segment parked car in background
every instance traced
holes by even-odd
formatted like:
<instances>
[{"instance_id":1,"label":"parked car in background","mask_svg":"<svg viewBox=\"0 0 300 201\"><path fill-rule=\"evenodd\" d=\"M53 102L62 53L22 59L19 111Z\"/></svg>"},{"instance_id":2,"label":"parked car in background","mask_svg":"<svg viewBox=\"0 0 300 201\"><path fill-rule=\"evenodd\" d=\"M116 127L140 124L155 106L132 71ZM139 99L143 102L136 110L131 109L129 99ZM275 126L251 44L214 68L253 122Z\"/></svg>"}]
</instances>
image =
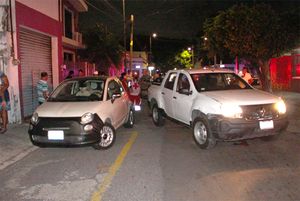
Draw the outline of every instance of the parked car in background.
<instances>
[{"instance_id":1,"label":"parked car in background","mask_svg":"<svg viewBox=\"0 0 300 201\"><path fill-rule=\"evenodd\" d=\"M231 141L260 137L267 138L271 138L287 128L288 122L286 114L286 106L284 102L281 98L269 93L254 88L233 72L225 69L216 69L173 70L168 72L160 86L152 85L148 90L148 101L152 111L152 120L156 126L163 126L166 116L181 122L192 127L193 131L193 137L197 145L201 148L206 149L214 147L218 140Z\"/></svg>"},{"instance_id":2,"label":"parked car in background","mask_svg":"<svg viewBox=\"0 0 300 201\"><path fill-rule=\"evenodd\" d=\"M85 77L68 79L61 83L53 92L47 101L36 109L30 121L29 132L30 139L34 145L40 146L53 145L91 145L96 149L106 149L112 146L116 138L116 129L123 125L126 127L133 127L134 123L134 110L132 104L119 79L115 77L98 77Z\"/></svg>"}]
</instances>

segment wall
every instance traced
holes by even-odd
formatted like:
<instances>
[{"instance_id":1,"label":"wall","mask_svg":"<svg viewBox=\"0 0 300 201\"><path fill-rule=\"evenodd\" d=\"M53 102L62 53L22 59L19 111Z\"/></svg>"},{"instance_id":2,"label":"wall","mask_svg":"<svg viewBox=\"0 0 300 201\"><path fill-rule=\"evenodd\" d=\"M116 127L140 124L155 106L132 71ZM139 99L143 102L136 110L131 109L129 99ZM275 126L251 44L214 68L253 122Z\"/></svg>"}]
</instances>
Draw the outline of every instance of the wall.
<instances>
[{"instance_id":1,"label":"wall","mask_svg":"<svg viewBox=\"0 0 300 201\"><path fill-rule=\"evenodd\" d=\"M6 37L9 47L15 46L14 47L15 53L9 57L6 72L9 79L10 84L9 91L10 91L11 105L12 107L9 113L9 123L21 123L21 110L20 106L21 94L20 88L21 89L21 64L18 63L18 54L19 56L18 43L19 31L20 27L24 27L31 30L41 33L45 34L51 37L52 41L52 60L53 82L54 86L58 85L59 81L58 76L59 68L62 62L61 33L61 24L58 20L58 1L50 0L42 0L44 1L36 0L12 0L12 8L13 34L7 33ZM12 43L11 36L13 36L14 41L14 45Z\"/></svg>"},{"instance_id":2,"label":"wall","mask_svg":"<svg viewBox=\"0 0 300 201\"><path fill-rule=\"evenodd\" d=\"M292 69L292 60L291 56L281 56L283 57L273 58L271 59L270 64L270 68L272 87L274 89L285 90L289 90L291 89Z\"/></svg>"},{"instance_id":3,"label":"wall","mask_svg":"<svg viewBox=\"0 0 300 201\"><path fill-rule=\"evenodd\" d=\"M18 0L16 1L24 5L25 5L34 10L36 10L58 21L59 19L59 11L58 7L59 1L57 0Z\"/></svg>"},{"instance_id":4,"label":"wall","mask_svg":"<svg viewBox=\"0 0 300 201\"><path fill-rule=\"evenodd\" d=\"M57 86L59 82L59 74L53 74L59 72L60 68L62 64L62 32L61 27L62 27L60 22L38 11L34 10L26 5L16 2L16 13L17 33L18 35L18 30L20 26L48 35L52 38L52 60L53 82L53 87ZM44 1L37 1L43 4L49 2L48 0ZM58 11L58 4L53 4L56 5Z\"/></svg>"}]
</instances>

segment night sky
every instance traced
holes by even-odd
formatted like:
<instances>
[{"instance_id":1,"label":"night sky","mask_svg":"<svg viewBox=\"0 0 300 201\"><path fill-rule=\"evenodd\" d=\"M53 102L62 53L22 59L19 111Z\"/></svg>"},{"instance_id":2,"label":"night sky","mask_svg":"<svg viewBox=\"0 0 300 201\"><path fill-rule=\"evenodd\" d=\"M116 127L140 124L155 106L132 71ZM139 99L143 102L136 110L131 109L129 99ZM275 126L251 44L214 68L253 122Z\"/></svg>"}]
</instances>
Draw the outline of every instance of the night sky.
<instances>
[{"instance_id":1,"label":"night sky","mask_svg":"<svg viewBox=\"0 0 300 201\"><path fill-rule=\"evenodd\" d=\"M161 37L181 39L192 38L200 34L202 30L202 25L206 18L216 16L219 11L226 9L237 3L250 4L264 2L271 5L280 12L286 11L296 6L300 6L300 1L296 0L265 1L259 0L246 1L222 0L140 0L125 0L127 27L127 32L129 36L130 22L129 24L130 14L133 14L135 18L134 27L134 34L141 35L149 35L154 32L155 32ZM89 11L80 15L80 24L83 29L97 23L102 23L106 25L109 30L122 38L123 30L123 19L122 0L87 0Z\"/></svg>"}]
</instances>

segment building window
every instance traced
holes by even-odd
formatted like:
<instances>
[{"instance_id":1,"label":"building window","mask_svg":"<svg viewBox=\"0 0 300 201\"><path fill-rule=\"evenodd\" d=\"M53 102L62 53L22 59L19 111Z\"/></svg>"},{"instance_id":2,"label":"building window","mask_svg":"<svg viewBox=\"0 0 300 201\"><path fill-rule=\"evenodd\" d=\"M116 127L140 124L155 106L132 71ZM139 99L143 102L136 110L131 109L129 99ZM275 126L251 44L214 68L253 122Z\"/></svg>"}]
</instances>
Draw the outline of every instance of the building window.
<instances>
[{"instance_id":1,"label":"building window","mask_svg":"<svg viewBox=\"0 0 300 201\"><path fill-rule=\"evenodd\" d=\"M72 11L69 10L65 8L64 11L64 36L68 38L73 39L73 15Z\"/></svg>"},{"instance_id":2,"label":"building window","mask_svg":"<svg viewBox=\"0 0 300 201\"><path fill-rule=\"evenodd\" d=\"M64 52L64 63L70 63L74 61L74 54L72 53Z\"/></svg>"}]
</instances>

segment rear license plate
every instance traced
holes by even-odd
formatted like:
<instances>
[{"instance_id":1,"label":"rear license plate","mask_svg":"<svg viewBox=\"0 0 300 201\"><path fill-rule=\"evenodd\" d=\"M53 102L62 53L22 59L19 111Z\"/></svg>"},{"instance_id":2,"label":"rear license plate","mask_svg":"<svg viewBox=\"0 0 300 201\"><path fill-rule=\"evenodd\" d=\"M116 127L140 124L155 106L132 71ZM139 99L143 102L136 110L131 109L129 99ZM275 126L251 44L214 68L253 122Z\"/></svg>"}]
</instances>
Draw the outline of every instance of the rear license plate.
<instances>
[{"instance_id":1,"label":"rear license plate","mask_svg":"<svg viewBox=\"0 0 300 201\"><path fill-rule=\"evenodd\" d=\"M49 132L48 130L48 139L51 140L63 140L64 138L64 131L59 130L55 130L54 132L54 130L50 130Z\"/></svg>"},{"instance_id":2,"label":"rear license plate","mask_svg":"<svg viewBox=\"0 0 300 201\"><path fill-rule=\"evenodd\" d=\"M270 121L260 121L259 124L261 130L269 129L273 129L274 127L274 125L273 120L268 120Z\"/></svg>"}]
</instances>

